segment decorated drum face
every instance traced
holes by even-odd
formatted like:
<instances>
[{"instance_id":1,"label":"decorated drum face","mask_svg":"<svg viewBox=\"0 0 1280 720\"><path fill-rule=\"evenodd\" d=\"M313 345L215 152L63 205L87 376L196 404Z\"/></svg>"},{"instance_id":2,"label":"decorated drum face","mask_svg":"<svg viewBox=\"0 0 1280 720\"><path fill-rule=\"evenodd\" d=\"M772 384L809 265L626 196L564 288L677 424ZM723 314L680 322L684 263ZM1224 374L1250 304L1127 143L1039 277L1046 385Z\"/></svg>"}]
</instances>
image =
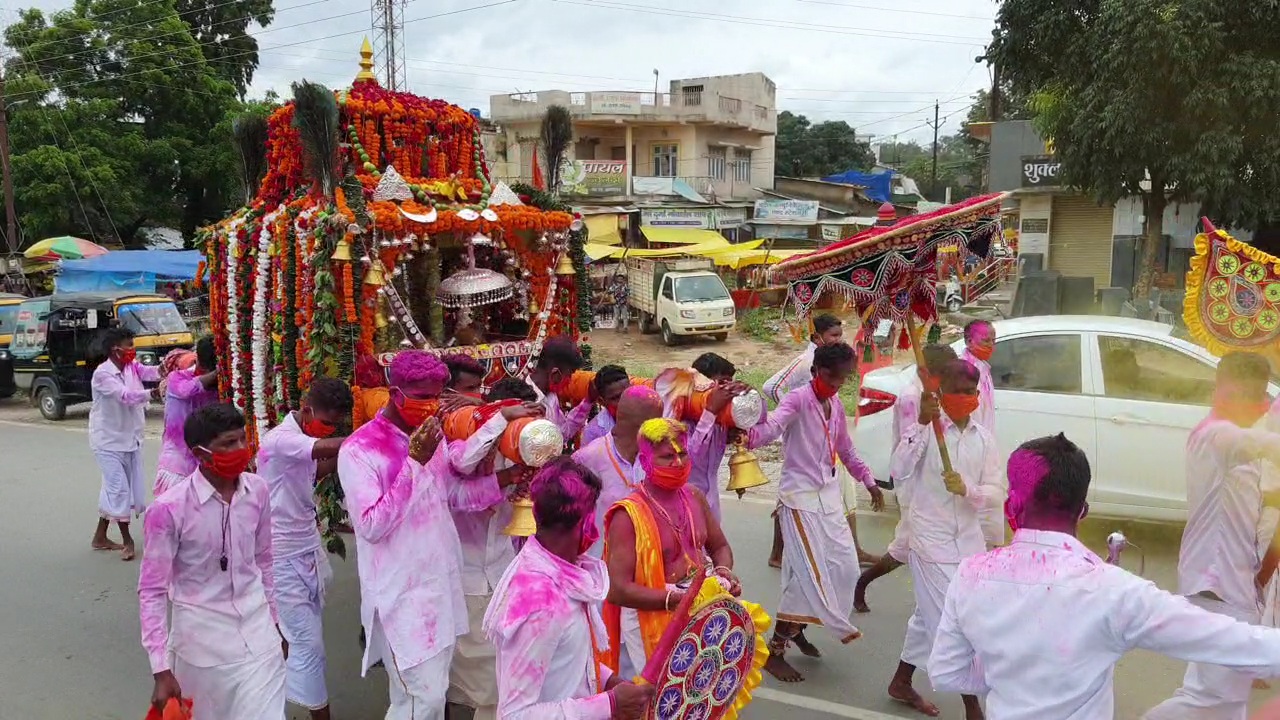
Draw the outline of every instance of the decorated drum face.
<instances>
[{"instance_id":1,"label":"decorated drum face","mask_svg":"<svg viewBox=\"0 0 1280 720\"><path fill-rule=\"evenodd\" d=\"M518 441L518 453L524 465L533 468L541 467L562 453L564 446L564 438L558 427L551 421L544 419L534 419L521 429Z\"/></svg>"},{"instance_id":2,"label":"decorated drum face","mask_svg":"<svg viewBox=\"0 0 1280 720\"><path fill-rule=\"evenodd\" d=\"M731 413L734 424L739 430L749 430L759 423L765 414L765 402L763 396L755 390L751 390L743 394L734 397L731 403Z\"/></svg>"},{"instance_id":3,"label":"decorated drum face","mask_svg":"<svg viewBox=\"0 0 1280 720\"><path fill-rule=\"evenodd\" d=\"M735 599L725 597L709 604L691 617L684 632L675 643L673 652L656 685L657 693L645 716L646 720L719 720L730 710L744 687L751 672L756 645L756 627L747 609Z\"/></svg>"}]
</instances>

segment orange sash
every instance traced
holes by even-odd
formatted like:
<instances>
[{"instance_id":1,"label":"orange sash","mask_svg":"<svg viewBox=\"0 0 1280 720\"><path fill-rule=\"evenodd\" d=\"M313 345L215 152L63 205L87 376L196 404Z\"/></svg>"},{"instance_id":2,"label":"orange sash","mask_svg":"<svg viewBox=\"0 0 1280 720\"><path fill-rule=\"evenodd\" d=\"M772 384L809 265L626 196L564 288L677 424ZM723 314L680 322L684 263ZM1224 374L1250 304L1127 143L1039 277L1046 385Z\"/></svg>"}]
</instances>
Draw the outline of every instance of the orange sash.
<instances>
[{"instance_id":1,"label":"orange sash","mask_svg":"<svg viewBox=\"0 0 1280 720\"><path fill-rule=\"evenodd\" d=\"M667 585L660 533L652 512L645 501L633 494L610 507L605 516L606 538L608 526L614 513L620 509L625 510L635 528L636 542L636 559L635 582L646 588L665 591ZM609 648L603 652L600 660L614 672L619 672L621 639L621 608L606 601L604 605L603 616L609 639ZM652 655L671 617L671 613L666 611L649 611L639 610L637 615L647 658ZM606 539L604 558L607 564L609 556L609 547Z\"/></svg>"},{"instance_id":2,"label":"orange sash","mask_svg":"<svg viewBox=\"0 0 1280 720\"><path fill-rule=\"evenodd\" d=\"M389 389L385 387L364 388L352 387L353 392L352 431L375 418L380 411L389 403Z\"/></svg>"}]
</instances>

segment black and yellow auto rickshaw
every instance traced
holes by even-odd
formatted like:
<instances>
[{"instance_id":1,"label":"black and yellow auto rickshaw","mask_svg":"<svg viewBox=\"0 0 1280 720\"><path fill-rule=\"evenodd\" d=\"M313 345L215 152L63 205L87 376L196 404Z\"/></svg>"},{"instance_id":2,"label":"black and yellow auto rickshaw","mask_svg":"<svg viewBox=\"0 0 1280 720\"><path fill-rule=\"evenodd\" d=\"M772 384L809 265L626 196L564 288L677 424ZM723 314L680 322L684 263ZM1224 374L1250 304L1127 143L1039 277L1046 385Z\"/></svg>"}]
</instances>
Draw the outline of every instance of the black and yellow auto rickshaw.
<instances>
[{"instance_id":1,"label":"black and yellow auto rickshaw","mask_svg":"<svg viewBox=\"0 0 1280 720\"><path fill-rule=\"evenodd\" d=\"M15 322L15 333L8 352L12 355L16 387L28 392L46 419L61 420L69 405L91 401L92 373L106 357L102 336L108 328L119 326L134 331L139 363L150 365L159 364L165 354L174 348L191 348L193 339L172 300L163 296L132 293L67 293L29 299L20 304Z\"/></svg>"},{"instance_id":2,"label":"black and yellow auto rickshaw","mask_svg":"<svg viewBox=\"0 0 1280 720\"><path fill-rule=\"evenodd\" d=\"M19 305L28 298L21 295L6 293L0 293L0 399L11 397L15 393L17 388L14 377L12 355L7 351L13 335L15 322Z\"/></svg>"}]
</instances>

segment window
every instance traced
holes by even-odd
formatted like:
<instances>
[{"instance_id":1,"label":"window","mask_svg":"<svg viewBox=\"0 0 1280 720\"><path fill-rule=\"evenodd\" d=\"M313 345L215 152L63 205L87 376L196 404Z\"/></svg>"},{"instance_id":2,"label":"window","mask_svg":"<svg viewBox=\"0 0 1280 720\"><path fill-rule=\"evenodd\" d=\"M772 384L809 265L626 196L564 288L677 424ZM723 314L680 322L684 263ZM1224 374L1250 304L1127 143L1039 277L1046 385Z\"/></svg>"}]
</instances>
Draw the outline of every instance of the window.
<instances>
[{"instance_id":1,"label":"window","mask_svg":"<svg viewBox=\"0 0 1280 720\"><path fill-rule=\"evenodd\" d=\"M752 152L740 149L736 151L734 178L735 182L751 182L752 170Z\"/></svg>"},{"instance_id":2,"label":"window","mask_svg":"<svg viewBox=\"0 0 1280 720\"><path fill-rule=\"evenodd\" d=\"M675 177L677 173L679 150L679 144L655 144L653 148L653 177Z\"/></svg>"},{"instance_id":3,"label":"window","mask_svg":"<svg viewBox=\"0 0 1280 720\"><path fill-rule=\"evenodd\" d=\"M711 178L715 180L724 180L726 177L726 151L724 147L713 146L708 148L708 173Z\"/></svg>"},{"instance_id":4,"label":"window","mask_svg":"<svg viewBox=\"0 0 1280 720\"><path fill-rule=\"evenodd\" d=\"M730 299L723 282L719 277L709 275L679 278L676 284L676 297L678 302L696 302L723 300Z\"/></svg>"},{"instance_id":5,"label":"window","mask_svg":"<svg viewBox=\"0 0 1280 720\"><path fill-rule=\"evenodd\" d=\"M6 306L0 306L0 333L8 334L13 332L19 307L18 303Z\"/></svg>"},{"instance_id":6,"label":"window","mask_svg":"<svg viewBox=\"0 0 1280 720\"><path fill-rule=\"evenodd\" d=\"M1207 406L1211 405L1214 391L1216 369L1205 362L1174 348L1144 340L1103 335L1098 338L1103 375L1105 396L1111 398Z\"/></svg>"},{"instance_id":7,"label":"window","mask_svg":"<svg viewBox=\"0 0 1280 720\"><path fill-rule=\"evenodd\" d=\"M661 295L665 298L670 300L673 299L673 292L672 287L673 283L672 278L668 277L663 280Z\"/></svg>"},{"instance_id":8,"label":"window","mask_svg":"<svg viewBox=\"0 0 1280 720\"><path fill-rule=\"evenodd\" d=\"M993 384L996 389L1042 392L1080 394L1082 389L1080 336L1075 334L1061 334L1010 338L998 341L990 362Z\"/></svg>"},{"instance_id":9,"label":"window","mask_svg":"<svg viewBox=\"0 0 1280 720\"><path fill-rule=\"evenodd\" d=\"M692 85L690 86L685 86L681 88L681 93L684 107L695 107L701 105L702 94L704 87L703 85Z\"/></svg>"},{"instance_id":10,"label":"window","mask_svg":"<svg viewBox=\"0 0 1280 720\"><path fill-rule=\"evenodd\" d=\"M117 317L122 327L142 335L185 333L189 330L174 304L163 302L133 303L121 305L117 308Z\"/></svg>"}]
</instances>

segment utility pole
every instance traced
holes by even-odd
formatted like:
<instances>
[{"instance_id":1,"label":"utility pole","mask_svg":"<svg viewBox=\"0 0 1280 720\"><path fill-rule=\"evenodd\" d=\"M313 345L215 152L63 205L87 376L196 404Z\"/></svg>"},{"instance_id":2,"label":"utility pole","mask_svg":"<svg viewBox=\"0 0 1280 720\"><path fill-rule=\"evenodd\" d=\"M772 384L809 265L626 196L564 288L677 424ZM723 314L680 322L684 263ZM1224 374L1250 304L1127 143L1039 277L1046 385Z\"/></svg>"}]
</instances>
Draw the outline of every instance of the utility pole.
<instances>
[{"instance_id":1,"label":"utility pole","mask_svg":"<svg viewBox=\"0 0 1280 720\"><path fill-rule=\"evenodd\" d=\"M939 146L938 139L938 133L940 125L940 103L935 100L935 114L933 122L929 123L934 132L932 154L932 164L930 194L933 198L937 199L938 163Z\"/></svg>"},{"instance_id":2,"label":"utility pole","mask_svg":"<svg viewBox=\"0 0 1280 720\"><path fill-rule=\"evenodd\" d=\"M989 114L991 122L997 122L1000 120L1001 110L1000 71L999 65L993 65L992 70L993 79L992 88L990 95L990 103Z\"/></svg>"},{"instance_id":3,"label":"utility pole","mask_svg":"<svg viewBox=\"0 0 1280 720\"><path fill-rule=\"evenodd\" d=\"M0 163L3 173L3 184L6 218L6 235L9 255L16 255L19 245L17 233L17 224L8 132L7 121L7 110L5 102L5 96L4 73L0 70Z\"/></svg>"}]
</instances>

